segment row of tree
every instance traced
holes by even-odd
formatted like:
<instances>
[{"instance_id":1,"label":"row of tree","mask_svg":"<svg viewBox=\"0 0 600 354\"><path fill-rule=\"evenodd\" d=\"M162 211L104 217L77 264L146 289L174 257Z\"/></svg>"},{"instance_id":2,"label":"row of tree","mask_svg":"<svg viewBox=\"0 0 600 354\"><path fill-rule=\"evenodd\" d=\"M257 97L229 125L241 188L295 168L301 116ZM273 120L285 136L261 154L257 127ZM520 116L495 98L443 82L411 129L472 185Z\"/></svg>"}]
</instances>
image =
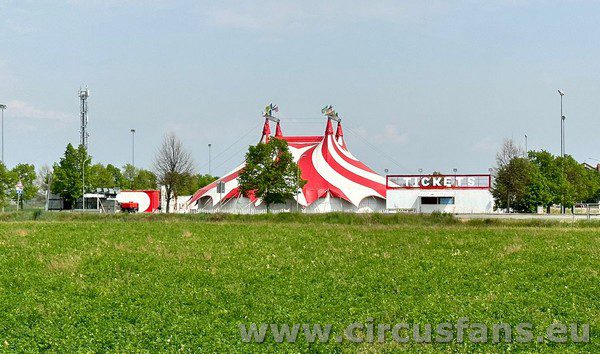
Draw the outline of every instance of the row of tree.
<instances>
[{"instance_id":1,"label":"row of tree","mask_svg":"<svg viewBox=\"0 0 600 354\"><path fill-rule=\"evenodd\" d=\"M492 191L497 207L520 212L536 212L538 205L548 209L553 205L562 205L567 208L571 208L575 203L597 203L600 199L600 173L596 170L587 168L569 155L562 156L555 156L546 151L530 151L526 154L511 140L506 140L497 156L497 166L494 185Z\"/></svg>"},{"instance_id":2,"label":"row of tree","mask_svg":"<svg viewBox=\"0 0 600 354\"><path fill-rule=\"evenodd\" d=\"M179 195L189 195L218 178L213 176L194 173L193 161L189 152L184 149L179 139L174 134L167 134L156 153L153 170L137 168L129 164L119 168L111 164L94 163L83 145L76 147L69 143L61 159L51 167L46 165L42 166L37 173L33 164L20 164L9 170L0 162L0 188L6 192L0 194L0 206L5 207L11 200L23 202L37 198L44 199L48 191L63 198L66 207L74 207L75 201L81 197L83 192L93 191L97 188L136 189L156 189L163 185L166 190L167 211L173 198ZM15 187L18 182L23 183L23 193L18 197Z\"/></svg>"}]
</instances>

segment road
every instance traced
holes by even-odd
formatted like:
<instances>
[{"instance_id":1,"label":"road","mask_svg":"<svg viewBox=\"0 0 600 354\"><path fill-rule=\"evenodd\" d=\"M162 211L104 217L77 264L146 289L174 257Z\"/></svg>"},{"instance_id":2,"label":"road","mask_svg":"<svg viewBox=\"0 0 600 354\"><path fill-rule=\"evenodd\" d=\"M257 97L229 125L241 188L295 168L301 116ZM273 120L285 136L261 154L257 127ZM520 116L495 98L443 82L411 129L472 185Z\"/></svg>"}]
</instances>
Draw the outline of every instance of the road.
<instances>
[{"instance_id":1,"label":"road","mask_svg":"<svg viewBox=\"0 0 600 354\"><path fill-rule=\"evenodd\" d=\"M505 214L498 213L496 214L454 214L459 219L467 220L480 219L504 219L527 220L587 220L589 215L583 214L577 214L574 216L570 214L521 214L517 213ZM600 220L600 215L591 215L590 218L592 220Z\"/></svg>"}]
</instances>

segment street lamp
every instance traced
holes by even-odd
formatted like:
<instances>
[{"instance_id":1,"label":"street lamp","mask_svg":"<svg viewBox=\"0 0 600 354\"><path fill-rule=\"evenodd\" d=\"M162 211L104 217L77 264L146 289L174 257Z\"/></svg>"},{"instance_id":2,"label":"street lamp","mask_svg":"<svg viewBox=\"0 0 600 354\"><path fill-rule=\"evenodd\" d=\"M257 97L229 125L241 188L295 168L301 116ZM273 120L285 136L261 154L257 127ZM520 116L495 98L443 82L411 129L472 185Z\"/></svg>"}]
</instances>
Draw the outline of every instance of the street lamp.
<instances>
[{"instance_id":1,"label":"street lamp","mask_svg":"<svg viewBox=\"0 0 600 354\"><path fill-rule=\"evenodd\" d=\"M4 163L4 110L8 107L4 104L0 104L0 110L2 111L1 118L1 162Z\"/></svg>"},{"instance_id":2,"label":"street lamp","mask_svg":"<svg viewBox=\"0 0 600 354\"><path fill-rule=\"evenodd\" d=\"M83 160L82 165L82 210L85 211L85 164L92 159L90 158L92 157L87 157Z\"/></svg>"},{"instance_id":3,"label":"street lamp","mask_svg":"<svg viewBox=\"0 0 600 354\"><path fill-rule=\"evenodd\" d=\"M561 121L561 158L562 156L561 162L562 172L564 178L564 166L565 144L565 131L564 126L565 118L566 118L563 114L563 96L565 95L561 90L557 90L560 96L560 107L561 113L560 111ZM564 188L563 188L561 200L561 213L563 214L565 213L564 202Z\"/></svg>"},{"instance_id":4,"label":"street lamp","mask_svg":"<svg viewBox=\"0 0 600 354\"><path fill-rule=\"evenodd\" d=\"M212 175L211 170L211 148L212 144L210 142L208 145L208 149L209 165L208 163L209 167L208 169L209 171L209 175Z\"/></svg>"},{"instance_id":5,"label":"street lamp","mask_svg":"<svg viewBox=\"0 0 600 354\"><path fill-rule=\"evenodd\" d=\"M565 95L561 90L557 90L560 96L560 102L561 130L561 157L564 157L565 151L565 141L564 122L566 117L563 114L563 96Z\"/></svg>"},{"instance_id":6,"label":"street lamp","mask_svg":"<svg viewBox=\"0 0 600 354\"><path fill-rule=\"evenodd\" d=\"M135 134L136 130L135 129L131 129L130 131L132 134L132 165L135 169Z\"/></svg>"},{"instance_id":7,"label":"street lamp","mask_svg":"<svg viewBox=\"0 0 600 354\"><path fill-rule=\"evenodd\" d=\"M525 156L527 156L528 152L528 138L527 134L524 135L525 139Z\"/></svg>"}]
</instances>

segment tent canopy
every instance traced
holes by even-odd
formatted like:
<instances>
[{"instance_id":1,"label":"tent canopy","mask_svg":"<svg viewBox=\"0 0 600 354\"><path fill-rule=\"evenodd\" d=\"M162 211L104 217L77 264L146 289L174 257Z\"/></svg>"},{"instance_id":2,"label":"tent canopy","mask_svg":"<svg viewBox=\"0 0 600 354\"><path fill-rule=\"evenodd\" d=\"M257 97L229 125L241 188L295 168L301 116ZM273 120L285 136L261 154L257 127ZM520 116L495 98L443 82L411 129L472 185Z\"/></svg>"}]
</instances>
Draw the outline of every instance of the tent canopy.
<instances>
[{"instance_id":1,"label":"tent canopy","mask_svg":"<svg viewBox=\"0 0 600 354\"><path fill-rule=\"evenodd\" d=\"M385 199L386 195L386 179L376 173L351 154L345 143L341 120L337 121L337 127L334 134L332 119L328 118L324 134L317 136L284 136L279 122L276 123L275 137L286 141L293 156L301 171L301 177L307 181L301 192L294 198L301 205L305 207L328 195L348 201L357 207L364 198L373 197ZM240 196L237 177L245 164L243 163L216 181L198 190L189 201L190 205L201 199L208 198L213 202L207 204L213 206L223 201ZM272 139L269 119L265 119L260 143L265 143ZM217 182L225 182L225 192L217 193ZM246 195L256 206L262 202L252 195Z\"/></svg>"}]
</instances>

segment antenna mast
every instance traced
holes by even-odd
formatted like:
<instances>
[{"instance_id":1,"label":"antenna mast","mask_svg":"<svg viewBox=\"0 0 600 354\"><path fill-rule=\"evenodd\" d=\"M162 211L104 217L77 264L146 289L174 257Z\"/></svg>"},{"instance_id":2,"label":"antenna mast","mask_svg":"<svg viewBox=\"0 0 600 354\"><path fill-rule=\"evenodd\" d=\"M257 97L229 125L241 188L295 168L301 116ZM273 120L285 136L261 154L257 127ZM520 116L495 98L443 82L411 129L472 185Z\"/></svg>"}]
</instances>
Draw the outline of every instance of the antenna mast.
<instances>
[{"instance_id":1,"label":"antenna mast","mask_svg":"<svg viewBox=\"0 0 600 354\"><path fill-rule=\"evenodd\" d=\"M90 95L90 92L86 85L86 87L83 91L81 88L78 95L80 99L80 144L84 146L87 151L88 147L88 143L89 133L87 132L88 116L88 107L87 100Z\"/></svg>"}]
</instances>

